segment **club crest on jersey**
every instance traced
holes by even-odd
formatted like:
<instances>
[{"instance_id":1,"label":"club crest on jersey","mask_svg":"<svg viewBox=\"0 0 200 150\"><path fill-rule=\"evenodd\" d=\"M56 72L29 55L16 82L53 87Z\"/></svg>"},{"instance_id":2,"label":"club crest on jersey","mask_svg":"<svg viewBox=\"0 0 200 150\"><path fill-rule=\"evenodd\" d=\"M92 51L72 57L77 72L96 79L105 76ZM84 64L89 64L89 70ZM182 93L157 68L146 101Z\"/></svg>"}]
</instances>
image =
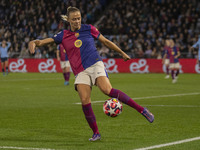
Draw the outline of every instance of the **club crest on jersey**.
<instances>
[{"instance_id":1,"label":"club crest on jersey","mask_svg":"<svg viewBox=\"0 0 200 150\"><path fill-rule=\"evenodd\" d=\"M75 36L78 37L79 37L79 33L75 33Z\"/></svg>"},{"instance_id":2,"label":"club crest on jersey","mask_svg":"<svg viewBox=\"0 0 200 150\"><path fill-rule=\"evenodd\" d=\"M74 43L74 45L78 48L80 48L82 45L82 41L80 40L76 40Z\"/></svg>"}]
</instances>

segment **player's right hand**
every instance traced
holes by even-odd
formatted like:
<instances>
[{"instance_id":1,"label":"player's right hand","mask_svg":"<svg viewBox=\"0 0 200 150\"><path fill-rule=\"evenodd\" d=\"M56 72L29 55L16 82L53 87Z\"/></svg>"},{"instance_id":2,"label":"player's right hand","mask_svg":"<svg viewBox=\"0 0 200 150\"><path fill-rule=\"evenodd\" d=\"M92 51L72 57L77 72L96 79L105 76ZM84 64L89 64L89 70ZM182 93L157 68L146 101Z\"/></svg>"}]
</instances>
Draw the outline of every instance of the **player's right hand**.
<instances>
[{"instance_id":1,"label":"player's right hand","mask_svg":"<svg viewBox=\"0 0 200 150\"><path fill-rule=\"evenodd\" d=\"M31 54L34 54L35 53L35 49L36 45L34 41L30 41L28 45L29 50Z\"/></svg>"}]
</instances>

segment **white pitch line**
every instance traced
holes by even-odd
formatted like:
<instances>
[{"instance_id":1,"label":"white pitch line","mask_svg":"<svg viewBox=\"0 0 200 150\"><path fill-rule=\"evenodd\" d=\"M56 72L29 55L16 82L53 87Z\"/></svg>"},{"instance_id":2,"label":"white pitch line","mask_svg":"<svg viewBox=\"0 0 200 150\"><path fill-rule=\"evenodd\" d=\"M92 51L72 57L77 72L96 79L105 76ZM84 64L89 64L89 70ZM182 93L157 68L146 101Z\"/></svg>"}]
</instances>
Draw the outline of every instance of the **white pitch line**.
<instances>
[{"instance_id":1,"label":"white pitch line","mask_svg":"<svg viewBox=\"0 0 200 150\"><path fill-rule=\"evenodd\" d=\"M0 146L0 149L12 149L25 150L54 150L56 149L52 149L40 148L33 148L23 147L19 147L5 146Z\"/></svg>"},{"instance_id":2,"label":"white pitch line","mask_svg":"<svg viewBox=\"0 0 200 150\"><path fill-rule=\"evenodd\" d=\"M182 140L169 143L157 145L152 146L144 148L134 149L135 150L148 150L152 149L165 147L179 144L190 142L200 140L200 137L197 137L193 138Z\"/></svg>"},{"instance_id":3,"label":"white pitch line","mask_svg":"<svg viewBox=\"0 0 200 150\"><path fill-rule=\"evenodd\" d=\"M195 95L199 95L200 93L185 93L183 94L177 94L167 95L153 96L146 97L134 98L135 99L147 99L156 98L167 97L171 97L182 96Z\"/></svg>"},{"instance_id":4,"label":"white pitch line","mask_svg":"<svg viewBox=\"0 0 200 150\"><path fill-rule=\"evenodd\" d=\"M200 95L200 93L196 92L197 93L190 93L178 94L166 95L152 96L144 97L132 98L135 100L146 99L150 99L154 98L155 100L155 98L170 97L182 96L195 95ZM101 103L106 101L94 101L91 103ZM76 104L83 104L79 102L80 103L73 103Z\"/></svg>"},{"instance_id":5,"label":"white pitch line","mask_svg":"<svg viewBox=\"0 0 200 150\"><path fill-rule=\"evenodd\" d=\"M184 108L182 107L189 108L196 108L200 107L200 105L146 105L144 106L158 107L179 107Z\"/></svg>"}]
</instances>

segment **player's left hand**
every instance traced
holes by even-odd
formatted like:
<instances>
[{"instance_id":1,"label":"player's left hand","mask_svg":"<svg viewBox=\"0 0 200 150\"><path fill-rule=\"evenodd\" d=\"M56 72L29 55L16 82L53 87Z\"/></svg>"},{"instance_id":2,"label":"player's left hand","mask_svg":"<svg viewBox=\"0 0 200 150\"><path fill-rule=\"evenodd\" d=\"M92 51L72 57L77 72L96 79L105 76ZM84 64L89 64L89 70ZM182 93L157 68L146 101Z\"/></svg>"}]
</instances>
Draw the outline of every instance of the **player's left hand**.
<instances>
[{"instance_id":1,"label":"player's left hand","mask_svg":"<svg viewBox=\"0 0 200 150\"><path fill-rule=\"evenodd\" d=\"M28 45L29 50L31 54L34 54L35 53L35 49L36 45L34 42L35 41L30 41Z\"/></svg>"},{"instance_id":2,"label":"player's left hand","mask_svg":"<svg viewBox=\"0 0 200 150\"><path fill-rule=\"evenodd\" d=\"M125 61L132 59L125 53L124 52L122 56L124 60Z\"/></svg>"}]
</instances>

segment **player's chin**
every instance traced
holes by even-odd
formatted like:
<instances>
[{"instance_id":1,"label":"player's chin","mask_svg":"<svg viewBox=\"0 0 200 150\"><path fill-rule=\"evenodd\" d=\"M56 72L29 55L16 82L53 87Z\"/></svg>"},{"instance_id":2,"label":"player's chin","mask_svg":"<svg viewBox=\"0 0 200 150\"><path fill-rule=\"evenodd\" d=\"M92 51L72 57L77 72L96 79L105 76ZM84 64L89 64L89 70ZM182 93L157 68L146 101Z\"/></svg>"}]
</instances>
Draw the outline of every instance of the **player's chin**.
<instances>
[{"instance_id":1,"label":"player's chin","mask_svg":"<svg viewBox=\"0 0 200 150\"><path fill-rule=\"evenodd\" d=\"M80 24L76 24L78 25L75 25L75 27L77 30L80 29L81 25Z\"/></svg>"}]
</instances>

